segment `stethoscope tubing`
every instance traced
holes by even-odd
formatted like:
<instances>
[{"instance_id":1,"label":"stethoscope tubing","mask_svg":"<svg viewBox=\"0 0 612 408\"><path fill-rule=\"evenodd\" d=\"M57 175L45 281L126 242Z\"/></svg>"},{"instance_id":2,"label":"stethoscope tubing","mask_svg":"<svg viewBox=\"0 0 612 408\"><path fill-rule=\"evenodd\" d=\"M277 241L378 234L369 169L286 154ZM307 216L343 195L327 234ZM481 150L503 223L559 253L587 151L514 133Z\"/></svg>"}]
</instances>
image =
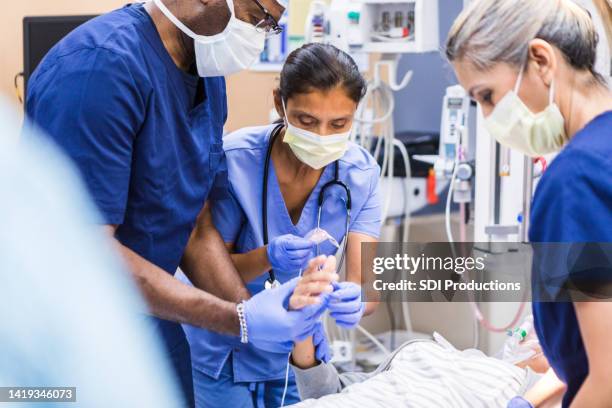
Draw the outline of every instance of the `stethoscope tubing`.
<instances>
[{"instance_id":1,"label":"stethoscope tubing","mask_svg":"<svg viewBox=\"0 0 612 408\"><path fill-rule=\"evenodd\" d=\"M347 214L345 225L345 233L341 248L341 254L340 261L337 266L337 270L341 269L345 256L351 215L352 201L350 189L344 182L339 179L339 161L334 161L334 179L328 182L322 187L318 197L317 227L320 227L322 208L326 190L334 185L339 186L345 191L346 195L345 206ZM268 231L267 203L269 175L269 170L271 159L271 154L273 145L284 125L279 123L273 130L269 141L264 164L263 182L262 191L262 232L264 245L268 245L269 242ZM270 269L266 287L274 287L278 284L273 269Z\"/></svg>"}]
</instances>

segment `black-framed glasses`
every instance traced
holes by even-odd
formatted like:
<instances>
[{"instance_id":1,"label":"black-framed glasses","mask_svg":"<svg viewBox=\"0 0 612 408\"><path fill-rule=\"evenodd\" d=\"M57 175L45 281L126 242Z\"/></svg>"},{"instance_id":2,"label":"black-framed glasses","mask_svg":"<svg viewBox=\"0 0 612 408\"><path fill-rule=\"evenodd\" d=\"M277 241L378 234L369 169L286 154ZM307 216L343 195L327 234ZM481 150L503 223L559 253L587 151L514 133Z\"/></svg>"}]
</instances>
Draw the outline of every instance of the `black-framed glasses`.
<instances>
[{"instance_id":1,"label":"black-framed glasses","mask_svg":"<svg viewBox=\"0 0 612 408\"><path fill-rule=\"evenodd\" d=\"M279 26L278 22L261 3L257 0L253 0L258 7L264 14L264 18L260 21L255 26L258 32L264 32L267 34L280 34L284 29L280 26Z\"/></svg>"}]
</instances>

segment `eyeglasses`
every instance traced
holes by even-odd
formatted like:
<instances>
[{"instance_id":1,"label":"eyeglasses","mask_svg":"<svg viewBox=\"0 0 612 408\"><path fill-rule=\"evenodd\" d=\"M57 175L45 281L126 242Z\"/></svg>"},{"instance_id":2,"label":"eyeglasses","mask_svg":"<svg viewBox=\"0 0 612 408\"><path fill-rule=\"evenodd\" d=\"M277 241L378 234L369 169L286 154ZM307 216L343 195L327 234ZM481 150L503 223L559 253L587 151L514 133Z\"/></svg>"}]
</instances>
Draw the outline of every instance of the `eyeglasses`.
<instances>
[{"instance_id":1,"label":"eyeglasses","mask_svg":"<svg viewBox=\"0 0 612 408\"><path fill-rule=\"evenodd\" d=\"M257 0L253 0L261 11L264 13L264 18L256 24L256 28L258 32L264 32L267 34L273 35L280 34L284 29L280 26L279 26L277 21L261 3Z\"/></svg>"}]
</instances>

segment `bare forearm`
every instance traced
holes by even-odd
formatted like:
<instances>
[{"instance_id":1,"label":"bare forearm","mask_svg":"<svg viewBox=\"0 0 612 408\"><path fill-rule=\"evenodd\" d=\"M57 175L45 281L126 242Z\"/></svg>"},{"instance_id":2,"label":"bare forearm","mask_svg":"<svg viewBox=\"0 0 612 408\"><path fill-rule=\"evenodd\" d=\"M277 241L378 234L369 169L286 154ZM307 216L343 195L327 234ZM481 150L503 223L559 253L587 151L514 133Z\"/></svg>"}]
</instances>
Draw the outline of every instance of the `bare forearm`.
<instances>
[{"instance_id":1,"label":"bare forearm","mask_svg":"<svg viewBox=\"0 0 612 408\"><path fill-rule=\"evenodd\" d=\"M600 408L609 407L612 400L612 390L610 387L610 378L597 380L599 379L589 375L585 381L571 404L571 408Z\"/></svg>"},{"instance_id":2,"label":"bare forearm","mask_svg":"<svg viewBox=\"0 0 612 408\"><path fill-rule=\"evenodd\" d=\"M294 348L292 352L291 359L294 366L304 369L315 367L318 363L315 357L315 349L312 337L310 337L303 341L295 343Z\"/></svg>"},{"instance_id":3,"label":"bare forearm","mask_svg":"<svg viewBox=\"0 0 612 408\"><path fill-rule=\"evenodd\" d=\"M609 407L612 400L612 387L610 387L612 376L612 353L610 349L609 335L612 330L612 304L608 302L600 302L593 298L593 301L582 301L573 303L575 310L588 361L589 373L571 405L575 408L582 407Z\"/></svg>"},{"instance_id":4,"label":"bare forearm","mask_svg":"<svg viewBox=\"0 0 612 408\"><path fill-rule=\"evenodd\" d=\"M116 241L116 244L144 297L152 314L160 318L205 328L221 333L235 335L239 335L239 323L236 311L236 304L218 298L197 288L183 284L165 271L143 258L130 249Z\"/></svg>"},{"instance_id":5,"label":"bare forearm","mask_svg":"<svg viewBox=\"0 0 612 408\"><path fill-rule=\"evenodd\" d=\"M524 398L528 400L532 405L536 407L557 395L562 394L565 389L565 384L558 379L553 370L549 368L545 375L530 389L525 393Z\"/></svg>"},{"instance_id":6,"label":"bare forearm","mask_svg":"<svg viewBox=\"0 0 612 408\"><path fill-rule=\"evenodd\" d=\"M238 302L251 297L234 265L221 236L214 226L206 207L199 217L196 227L190 238L181 263L181 269L195 286L207 292L229 301Z\"/></svg>"},{"instance_id":7,"label":"bare forearm","mask_svg":"<svg viewBox=\"0 0 612 408\"><path fill-rule=\"evenodd\" d=\"M253 250L243 254L232 254L231 257L243 280L247 283L253 280L271 269L271 266L268 260L266 249L265 246Z\"/></svg>"}]
</instances>

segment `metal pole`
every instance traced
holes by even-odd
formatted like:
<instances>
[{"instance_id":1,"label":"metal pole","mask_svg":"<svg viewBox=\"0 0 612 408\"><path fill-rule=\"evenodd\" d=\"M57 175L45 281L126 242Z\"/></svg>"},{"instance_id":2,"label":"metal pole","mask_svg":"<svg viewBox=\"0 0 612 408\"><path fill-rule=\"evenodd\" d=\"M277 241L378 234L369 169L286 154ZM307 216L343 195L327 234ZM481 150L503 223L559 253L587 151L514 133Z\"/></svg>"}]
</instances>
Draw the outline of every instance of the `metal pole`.
<instances>
[{"instance_id":1,"label":"metal pole","mask_svg":"<svg viewBox=\"0 0 612 408\"><path fill-rule=\"evenodd\" d=\"M523 208L522 213L523 213L521 237L523 243L529 242L528 234L530 222L531 203L533 192L533 160L529 157L525 156L524 160L523 183Z\"/></svg>"}]
</instances>

